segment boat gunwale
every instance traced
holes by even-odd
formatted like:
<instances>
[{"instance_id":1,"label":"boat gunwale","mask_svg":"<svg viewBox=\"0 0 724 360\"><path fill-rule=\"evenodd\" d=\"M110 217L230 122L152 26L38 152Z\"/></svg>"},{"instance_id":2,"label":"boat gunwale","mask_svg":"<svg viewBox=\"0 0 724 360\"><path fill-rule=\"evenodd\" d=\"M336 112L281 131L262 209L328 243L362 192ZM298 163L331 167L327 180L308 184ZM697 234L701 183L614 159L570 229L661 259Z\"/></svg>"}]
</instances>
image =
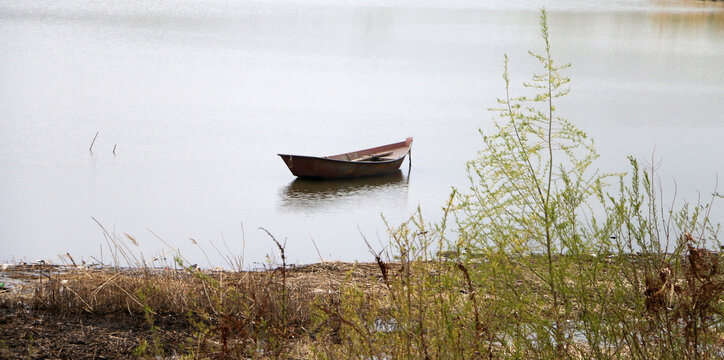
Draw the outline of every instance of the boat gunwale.
<instances>
[{"instance_id":1,"label":"boat gunwale","mask_svg":"<svg viewBox=\"0 0 724 360\"><path fill-rule=\"evenodd\" d=\"M312 156L297 155L289 154L277 154L278 156L283 157L304 158L322 160L334 162L350 163L355 164L381 164L394 162L405 158L409 153L409 149L403 155L397 158L389 160L375 161L358 161L348 160L332 159L324 157Z\"/></svg>"}]
</instances>

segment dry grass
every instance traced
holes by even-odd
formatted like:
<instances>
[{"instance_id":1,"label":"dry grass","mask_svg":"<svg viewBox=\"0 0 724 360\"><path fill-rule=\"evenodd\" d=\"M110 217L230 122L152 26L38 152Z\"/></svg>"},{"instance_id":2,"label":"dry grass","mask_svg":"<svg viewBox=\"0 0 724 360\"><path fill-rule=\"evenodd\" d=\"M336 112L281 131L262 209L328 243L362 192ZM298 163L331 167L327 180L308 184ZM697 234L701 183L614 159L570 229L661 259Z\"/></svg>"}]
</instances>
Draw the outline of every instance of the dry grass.
<instances>
[{"instance_id":1,"label":"dry grass","mask_svg":"<svg viewBox=\"0 0 724 360\"><path fill-rule=\"evenodd\" d=\"M185 316L190 311L203 311L217 315L222 307L228 311L239 310L240 300L252 302L257 311L267 310L270 314L280 312L273 304L281 293L282 269L248 272L159 269L76 268L44 265L17 265L4 270L4 276L15 280L16 284L13 292L5 294L2 298L5 305L17 302L39 309L55 311L63 314L84 313L105 314L123 312L131 314L143 314L149 307L155 313ZM315 298L337 295L342 282L356 283L362 286L380 286L377 264L354 264L338 262L324 262L310 265L289 267L286 271L286 291L289 295L290 314L294 315L290 322L303 323L308 317L308 309Z\"/></svg>"},{"instance_id":2,"label":"dry grass","mask_svg":"<svg viewBox=\"0 0 724 360\"><path fill-rule=\"evenodd\" d=\"M12 280L13 286L11 291L0 293L0 307L8 309L30 309L35 312L47 312L68 318L91 316L122 316L141 320L142 327L160 332L164 330L163 319L174 318L189 326L185 337L193 339L184 351L199 356L212 354L230 356L239 355L260 357L285 355L305 358L310 356L310 314L316 302L329 299L337 301L343 283L369 288L380 287L376 264L354 264L335 262L325 262L316 264L259 271L204 271L196 269L129 269L68 267L40 265L25 265L11 266L0 273L2 277Z\"/></svg>"},{"instance_id":3,"label":"dry grass","mask_svg":"<svg viewBox=\"0 0 724 360\"><path fill-rule=\"evenodd\" d=\"M60 322L96 323L105 321L128 326L106 330L115 342L97 346L115 349L109 357L148 356L185 356L191 358L292 358L345 357L350 354L395 357L402 354L432 358L503 357L528 354L501 342L513 326L525 325L526 320L510 312L517 307L504 293L488 290L505 284L492 277L487 261L467 265L444 261L380 262L356 264L330 262L258 271L241 272L159 269L129 269L40 266L11 266L0 273L1 277L14 280L12 290L0 294L0 307L19 318L49 314ZM700 326L710 322L704 315L720 319L724 286L718 267L721 260L718 255L691 248L683 270L675 273L663 267L656 278L649 277L639 293L624 289L631 297L623 303L585 303L585 299L573 299L571 316L578 317L589 311L620 316L622 322L656 324L656 317L671 313L672 324L661 323L682 336L691 336L695 330L707 342L724 340L720 331ZM0 321L24 329L16 340L38 353L38 345L29 334L36 333L58 341L46 341L46 352L58 351L86 336L88 331L104 332L95 328L76 334L74 328L45 327L36 320ZM542 266L534 256L526 260L511 261L523 276L508 290L530 299L545 286L528 272ZM585 358L592 354L591 344L581 338L572 339L567 353L575 358ZM613 269L641 261L637 257L630 256L602 260ZM615 290L612 281L617 273L611 272L602 277L595 291ZM693 358L709 358L720 353L697 353L694 346L686 356ZM635 357L627 347L612 354L626 358ZM590 271L591 259L583 258L579 260L583 272ZM13 349L4 348L0 354L8 358L19 357ZM633 327L633 331L654 335L650 329ZM543 300L537 314L549 313ZM18 331L8 326L3 332L12 336ZM74 357L81 358L82 348L76 348Z\"/></svg>"}]
</instances>

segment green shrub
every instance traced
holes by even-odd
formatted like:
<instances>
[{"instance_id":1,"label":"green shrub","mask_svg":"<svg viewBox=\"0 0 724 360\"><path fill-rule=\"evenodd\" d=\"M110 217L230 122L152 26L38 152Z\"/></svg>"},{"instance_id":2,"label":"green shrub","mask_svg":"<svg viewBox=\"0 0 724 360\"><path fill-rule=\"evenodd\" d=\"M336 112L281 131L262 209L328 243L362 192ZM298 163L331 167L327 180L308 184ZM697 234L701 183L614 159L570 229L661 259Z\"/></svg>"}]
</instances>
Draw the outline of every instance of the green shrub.
<instances>
[{"instance_id":1,"label":"green shrub","mask_svg":"<svg viewBox=\"0 0 724 360\"><path fill-rule=\"evenodd\" d=\"M371 290L351 281L343 284L338 301L320 301L313 317L327 342L314 349L321 358L337 357L407 359L537 358L548 359L571 358L721 358L724 277L719 270L721 256L707 249L706 244L719 246L718 229L707 217L712 204L682 205L678 211L662 206L653 170L642 172L636 159L630 159L631 174L602 174L592 165L598 155L590 138L558 113L554 103L568 93L569 79L560 73L570 65L558 65L552 58L546 11L542 10L540 20L544 51L539 54L531 52L543 69L524 85L531 95L511 96L507 55L504 64L505 95L494 109L493 133L482 133L483 149L467 166L471 186L463 191L453 190L442 220L436 224L426 223L419 212L399 227L390 227L390 241L387 258L371 249L380 270L380 286ZM617 194L609 194L606 182L619 180ZM455 232L447 230L448 217L455 218Z\"/></svg>"}]
</instances>

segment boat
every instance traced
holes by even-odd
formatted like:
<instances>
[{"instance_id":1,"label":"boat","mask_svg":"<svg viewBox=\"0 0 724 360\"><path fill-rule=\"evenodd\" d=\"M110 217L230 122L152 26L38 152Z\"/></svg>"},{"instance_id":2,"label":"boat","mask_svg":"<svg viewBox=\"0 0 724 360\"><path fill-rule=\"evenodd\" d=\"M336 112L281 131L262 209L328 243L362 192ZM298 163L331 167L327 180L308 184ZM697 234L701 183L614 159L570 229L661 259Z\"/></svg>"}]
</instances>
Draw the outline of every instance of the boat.
<instances>
[{"instance_id":1,"label":"boat","mask_svg":"<svg viewBox=\"0 0 724 360\"><path fill-rule=\"evenodd\" d=\"M392 173L399 169L406 156L410 153L413 138L409 137L404 141L341 154L321 157L284 154L278 154L285 163L294 176L305 178L334 179L354 178L376 176Z\"/></svg>"}]
</instances>

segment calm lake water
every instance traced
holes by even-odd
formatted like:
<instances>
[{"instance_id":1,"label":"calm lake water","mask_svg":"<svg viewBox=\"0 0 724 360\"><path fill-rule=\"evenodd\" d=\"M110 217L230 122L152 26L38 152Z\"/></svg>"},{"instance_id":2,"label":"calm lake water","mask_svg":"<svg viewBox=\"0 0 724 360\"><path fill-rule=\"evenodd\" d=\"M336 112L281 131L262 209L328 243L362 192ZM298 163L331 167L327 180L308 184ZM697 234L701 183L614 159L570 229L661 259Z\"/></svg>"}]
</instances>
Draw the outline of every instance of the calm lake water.
<instances>
[{"instance_id":1,"label":"calm lake water","mask_svg":"<svg viewBox=\"0 0 724 360\"><path fill-rule=\"evenodd\" d=\"M295 0L254 2L223 0L138 1L5 1L0 4L0 261L51 259L68 252L77 259L95 257L110 261L107 242L92 216L118 237L132 236L147 259L167 248L150 230L199 266L225 265L212 243L223 252L243 256L247 267L261 266L275 247L261 226L286 243L289 262L303 263L323 260L370 260L360 231L375 245L387 238L381 214L392 224L399 224L419 207L430 220L436 220L452 186L466 186L465 164L481 146L477 128L489 129L492 115L487 110L503 92L502 55L508 53L514 84L529 78L536 66L526 51L540 49L538 7L547 5L554 57L561 62L571 62L572 94L558 105L561 112L596 139L601 156L597 166L606 171L626 171L628 154L660 163L661 181L670 192L676 183L678 198L708 197L724 167L724 4L691 1L604 0L536 1ZM403 140L414 135L412 170L377 179L324 183L294 179L276 153L327 155ZM724 202L713 213L715 220L724 221ZM98 131L92 154L87 150Z\"/></svg>"}]
</instances>

